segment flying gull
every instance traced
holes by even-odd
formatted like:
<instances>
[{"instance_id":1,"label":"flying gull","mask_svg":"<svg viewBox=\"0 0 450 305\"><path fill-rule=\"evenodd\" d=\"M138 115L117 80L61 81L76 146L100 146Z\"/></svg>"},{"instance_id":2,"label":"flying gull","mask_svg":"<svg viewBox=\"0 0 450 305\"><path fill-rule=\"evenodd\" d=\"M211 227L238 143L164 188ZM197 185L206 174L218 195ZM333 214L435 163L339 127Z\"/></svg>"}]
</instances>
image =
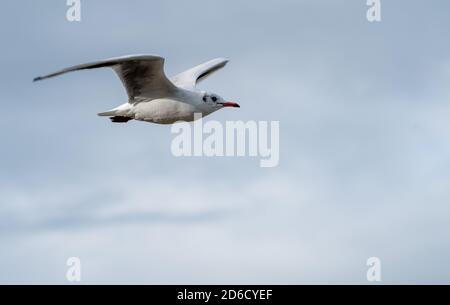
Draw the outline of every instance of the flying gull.
<instances>
[{"instance_id":1,"label":"flying gull","mask_svg":"<svg viewBox=\"0 0 450 305\"><path fill-rule=\"evenodd\" d=\"M61 75L70 72L81 70L109 67L115 71L125 87L128 97L127 102L109 111L98 113L99 116L105 116L110 118L112 122L123 123L133 120L143 121L161 124L171 124L177 121L194 121L194 113L200 113L205 116L225 107L240 107L237 103L226 101L217 94L197 89L196 85L227 64L228 60L221 58L214 59L194 67L171 78L167 78L164 72L164 58L152 55L134 55L113 58L96 62L74 66L43 76L38 77L33 80L37 81Z\"/></svg>"}]
</instances>

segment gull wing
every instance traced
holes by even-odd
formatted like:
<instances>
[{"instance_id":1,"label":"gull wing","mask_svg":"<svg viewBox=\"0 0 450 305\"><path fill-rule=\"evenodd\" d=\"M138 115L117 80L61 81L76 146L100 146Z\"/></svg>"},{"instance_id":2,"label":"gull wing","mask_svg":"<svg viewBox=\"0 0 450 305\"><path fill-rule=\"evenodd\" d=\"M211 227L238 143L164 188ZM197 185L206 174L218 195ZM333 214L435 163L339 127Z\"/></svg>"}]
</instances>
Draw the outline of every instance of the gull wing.
<instances>
[{"instance_id":1,"label":"gull wing","mask_svg":"<svg viewBox=\"0 0 450 305\"><path fill-rule=\"evenodd\" d=\"M192 68L177 75L171 78L172 82L176 85L180 87L189 88L194 88L197 84L199 82L205 79L215 72L224 67L228 62L228 60L223 58L216 58Z\"/></svg>"},{"instance_id":2,"label":"gull wing","mask_svg":"<svg viewBox=\"0 0 450 305\"><path fill-rule=\"evenodd\" d=\"M167 78L164 72L164 58L158 56L148 55L133 55L129 56L118 57L96 62L74 66L44 76L36 77L33 81L37 81L61 75L70 72L81 70L108 67L112 68L120 78L127 92L130 103L136 103L143 100L149 100L157 98L171 96L177 91L177 87Z\"/></svg>"}]
</instances>

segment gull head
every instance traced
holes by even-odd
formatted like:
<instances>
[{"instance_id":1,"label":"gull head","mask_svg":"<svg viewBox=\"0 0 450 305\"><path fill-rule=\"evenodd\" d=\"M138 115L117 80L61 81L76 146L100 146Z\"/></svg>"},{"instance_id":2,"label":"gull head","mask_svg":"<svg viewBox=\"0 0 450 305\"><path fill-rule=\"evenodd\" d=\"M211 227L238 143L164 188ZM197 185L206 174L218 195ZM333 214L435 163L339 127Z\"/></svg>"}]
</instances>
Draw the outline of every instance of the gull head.
<instances>
[{"instance_id":1,"label":"gull head","mask_svg":"<svg viewBox=\"0 0 450 305\"><path fill-rule=\"evenodd\" d=\"M202 100L204 105L213 109L216 110L226 107L240 107L240 105L234 102L224 100L222 97L217 94L213 93L205 92L203 94Z\"/></svg>"}]
</instances>

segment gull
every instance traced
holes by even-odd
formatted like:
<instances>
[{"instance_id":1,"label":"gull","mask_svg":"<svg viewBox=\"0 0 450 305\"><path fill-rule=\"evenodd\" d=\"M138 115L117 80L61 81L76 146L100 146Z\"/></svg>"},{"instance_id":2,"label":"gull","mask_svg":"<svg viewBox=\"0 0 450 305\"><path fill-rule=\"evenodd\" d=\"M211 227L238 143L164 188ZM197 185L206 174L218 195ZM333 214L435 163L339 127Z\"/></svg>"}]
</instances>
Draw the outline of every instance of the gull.
<instances>
[{"instance_id":1,"label":"gull","mask_svg":"<svg viewBox=\"0 0 450 305\"><path fill-rule=\"evenodd\" d=\"M191 121L210 114L225 107L240 107L237 103L226 101L217 94L201 90L196 87L198 83L225 66L229 60L222 58L216 58L185 71L169 79L164 72L164 57L152 55L128 55L70 67L44 76L35 77L34 82L57 76L70 72L82 70L108 67L113 69L123 83L128 96L127 102L111 110L99 113L97 115L108 117L115 123L125 123L131 120L136 120L161 124L170 124L180 121ZM197 113L202 115L193 115Z\"/></svg>"}]
</instances>

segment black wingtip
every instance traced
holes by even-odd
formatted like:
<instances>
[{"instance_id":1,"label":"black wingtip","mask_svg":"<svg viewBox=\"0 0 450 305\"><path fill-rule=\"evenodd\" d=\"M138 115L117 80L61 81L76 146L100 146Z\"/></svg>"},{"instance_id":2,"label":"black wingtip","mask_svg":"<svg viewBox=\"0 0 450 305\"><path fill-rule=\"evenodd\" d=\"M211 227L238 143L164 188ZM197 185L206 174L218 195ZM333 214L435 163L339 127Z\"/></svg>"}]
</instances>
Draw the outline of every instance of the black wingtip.
<instances>
[{"instance_id":1,"label":"black wingtip","mask_svg":"<svg viewBox=\"0 0 450 305\"><path fill-rule=\"evenodd\" d=\"M39 81L43 79L44 78L40 76L35 78L34 77L33 82Z\"/></svg>"}]
</instances>

